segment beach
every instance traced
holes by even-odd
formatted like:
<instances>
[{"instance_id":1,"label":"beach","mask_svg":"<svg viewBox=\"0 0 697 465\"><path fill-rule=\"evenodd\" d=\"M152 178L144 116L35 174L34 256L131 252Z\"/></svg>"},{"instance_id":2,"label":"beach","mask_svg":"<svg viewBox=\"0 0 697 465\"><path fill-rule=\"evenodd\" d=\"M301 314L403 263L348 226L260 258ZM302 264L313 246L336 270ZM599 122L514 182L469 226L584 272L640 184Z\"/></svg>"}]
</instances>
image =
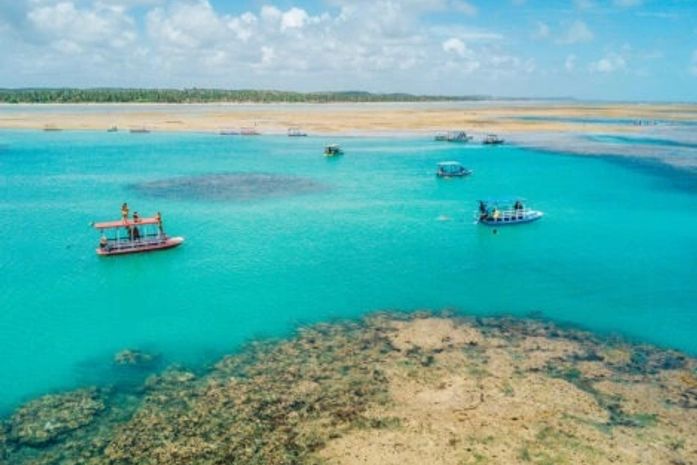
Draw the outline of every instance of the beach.
<instances>
[{"instance_id":1,"label":"beach","mask_svg":"<svg viewBox=\"0 0 697 465\"><path fill-rule=\"evenodd\" d=\"M290 127L298 127L309 134L319 136L416 136L431 137L439 131L464 130L478 138L490 133L495 133L518 145L553 152L560 151L582 155L625 156L651 160L689 171L697 169L697 159L692 150L663 150L661 146L641 144L605 144L586 139L588 134L618 134L633 137L652 137L676 140L692 149L697 148L697 136L690 130L697 121L697 104L605 103L553 101L485 101L481 102L286 104L103 104L81 105L62 104L40 105L0 105L0 129L47 129L103 131L114 126L122 131L142 129L170 132L206 132L239 131L243 128L251 128L263 135L285 134Z\"/></svg>"}]
</instances>

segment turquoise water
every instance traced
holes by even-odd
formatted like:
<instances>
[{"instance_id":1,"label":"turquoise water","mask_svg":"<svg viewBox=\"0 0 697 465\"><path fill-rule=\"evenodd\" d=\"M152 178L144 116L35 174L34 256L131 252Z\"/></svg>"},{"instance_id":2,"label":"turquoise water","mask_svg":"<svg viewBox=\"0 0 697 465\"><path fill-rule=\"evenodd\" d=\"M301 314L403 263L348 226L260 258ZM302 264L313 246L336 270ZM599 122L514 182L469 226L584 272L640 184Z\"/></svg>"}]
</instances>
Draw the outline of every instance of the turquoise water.
<instances>
[{"instance_id":1,"label":"turquoise water","mask_svg":"<svg viewBox=\"0 0 697 465\"><path fill-rule=\"evenodd\" d=\"M111 355L126 346L158 351L171 361L197 363L256 337L282 336L298 324L359 315L377 309L455 308L469 314L538 314L604 332L611 332L697 354L697 187L694 179L676 183L672 172L603 159L543 154L507 146L491 147L439 144L426 139L351 138L223 137L203 134L53 133L0 131L0 361L0 409L5 411L30 396L87 382L108 381ZM313 181L324 188L297 196L285 191L270 198L248 196L241 200L179 200L165 196L151 197L131 185L186 176L236 172L290 174ZM100 259L93 253L99 236L88 226L91 221L116 219L124 200L143 215L162 211L169 234L186 236L184 246L167 252ZM477 198L511 194L524 196L547 215L537 223L497 230L472 224ZM433 174L436 162L454 159L475 171L468 179L438 180ZM342 143L347 155L334 161L321 157L322 146L329 142Z\"/></svg>"}]
</instances>

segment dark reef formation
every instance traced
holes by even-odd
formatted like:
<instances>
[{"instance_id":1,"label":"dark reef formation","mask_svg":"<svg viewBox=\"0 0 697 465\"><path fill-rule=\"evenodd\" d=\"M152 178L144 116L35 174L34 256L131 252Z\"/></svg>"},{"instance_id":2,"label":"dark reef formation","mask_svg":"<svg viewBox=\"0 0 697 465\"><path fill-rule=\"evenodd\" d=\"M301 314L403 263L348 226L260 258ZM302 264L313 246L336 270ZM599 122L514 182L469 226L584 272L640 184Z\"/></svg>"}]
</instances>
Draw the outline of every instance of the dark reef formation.
<instances>
[{"instance_id":1,"label":"dark reef formation","mask_svg":"<svg viewBox=\"0 0 697 465\"><path fill-rule=\"evenodd\" d=\"M0 463L29 465L70 464L108 464L117 465L387 463L503 464L606 463L697 464L697 361L679 352L600 339L592 334L539 321L504 318L464 319L421 313L408 315L379 313L358 322L320 324L299 330L294 338L278 342L257 342L197 374L177 365L152 375L137 389L127 392L112 388L89 388L45 396L27 403L0 424ZM139 351L128 351L125 362L140 358Z\"/></svg>"},{"instance_id":2,"label":"dark reef formation","mask_svg":"<svg viewBox=\"0 0 697 465\"><path fill-rule=\"evenodd\" d=\"M307 194L321 192L327 190L327 186L308 178L286 175L263 173L225 173L183 177L138 183L129 187L142 195L160 198L169 198L178 200L243 201Z\"/></svg>"}]
</instances>

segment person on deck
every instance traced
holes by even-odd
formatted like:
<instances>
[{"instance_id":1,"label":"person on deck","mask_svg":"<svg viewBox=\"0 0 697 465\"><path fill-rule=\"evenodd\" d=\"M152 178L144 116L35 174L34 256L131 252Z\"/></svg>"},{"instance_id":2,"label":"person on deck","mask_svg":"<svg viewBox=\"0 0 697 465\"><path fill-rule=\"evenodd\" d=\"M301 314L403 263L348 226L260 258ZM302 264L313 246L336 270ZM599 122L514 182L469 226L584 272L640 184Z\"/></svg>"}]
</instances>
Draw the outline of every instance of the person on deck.
<instances>
[{"instance_id":1,"label":"person on deck","mask_svg":"<svg viewBox=\"0 0 697 465\"><path fill-rule=\"evenodd\" d=\"M122 204L121 211L122 218L125 222L128 218L129 212L129 208L126 202L125 202Z\"/></svg>"},{"instance_id":2,"label":"person on deck","mask_svg":"<svg viewBox=\"0 0 697 465\"><path fill-rule=\"evenodd\" d=\"M163 224L161 214L160 212L157 212L155 217L157 221L158 231L159 229L159 234L161 237L165 235L163 227Z\"/></svg>"}]
</instances>

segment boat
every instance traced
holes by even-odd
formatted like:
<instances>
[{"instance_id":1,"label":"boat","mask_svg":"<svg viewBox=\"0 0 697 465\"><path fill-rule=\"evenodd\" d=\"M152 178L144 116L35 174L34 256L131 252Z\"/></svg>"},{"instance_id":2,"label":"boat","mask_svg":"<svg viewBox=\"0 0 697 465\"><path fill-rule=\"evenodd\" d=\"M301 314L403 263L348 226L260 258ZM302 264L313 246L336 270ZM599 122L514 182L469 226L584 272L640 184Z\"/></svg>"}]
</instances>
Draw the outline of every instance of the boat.
<instances>
[{"instance_id":1,"label":"boat","mask_svg":"<svg viewBox=\"0 0 697 465\"><path fill-rule=\"evenodd\" d=\"M307 133L302 131L300 128L296 127L292 127L288 129L288 136L291 137L306 137Z\"/></svg>"},{"instance_id":2,"label":"boat","mask_svg":"<svg viewBox=\"0 0 697 465\"><path fill-rule=\"evenodd\" d=\"M219 131L219 135L229 136L233 136L240 135L240 131L238 131L230 129L222 129Z\"/></svg>"},{"instance_id":3,"label":"boat","mask_svg":"<svg viewBox=\"0 0 697 465\"><path fill-rule=\"evenodd\" d=\"M131 128L130 131L132 133L150 133L150 130L143 126L144 127Z\"/></svg>"},{"instance_id":4,"label":"boat","mask_svg":"<svg viewBox=\"0 0 697 465\"><path fill-rule=\"evenodd\" d=\"M434 138L435 141L455 142L464 143L468 142L472 140L472 136L467 135L466 131L457 130L452 131L442 132L437 134Z\"/></svg>"},{"instance_id":5,"label":"boat","mask_svg":"<svg viewBox=\"0 0 697 465\"><path fill-rule=\"evenodd\" d=\"M131 219L127 218L115 221L94 223L93 227L102 233L96 253L101 256L122 255L126 254L148 252L168 249L178 246L184 242L184 237L171 237L166 234L163 227L161 216L158 214L152 217Z\"/></svg>"},{"instance_id":6,"label":"boat","mask_svg":"<svg viewBox=\"0 0 697 465\"><path fill-rule=\"evenodd\" d=\"M118 132L118 127L114 125L114 126L109 127L107 130L107 132Z\"/></svg>"},{"instance_id":7,"label":"boat","mask_svg":"<svg viewBox=\"0 0 697 465\"><path fill-rule=\"evenodd\" d=\"M62 129L57 127L56 126L51 124L48 124L44 126L43 130L47 132L55 132L62 131Z\"/></svg>"},{"instance_id":8,"label":"boat","mask_svg":"<svg viewBox=\"0 0 697 465\"><path fill-rule=\"evenodd\" d=\"M543 217L543 212L525 207L523 198L513 198L511 199L492 199L479 201L479 209L477 215L477 221L481 224L489 226L499 226L529 223L538 220Z\"/></svg>"},{"instance_id":9,"label":"boat","mask_svg":"<svg viewBox=\"0 0 697 465\"><path fill-rule=\"evenodd\" d=\"M445 141L446 140L447 142L466 143L472 140L472 136L467 135L466 131L451 131L447 133Z\"/></svg>"},{"instance_id":10,"label":"boat","mask_svg":"<svg viewBox=\"0 0 697 465\"><path fill-rule=\"evenodd\" d=\"M256 128L255 127L242 127L240 131L240 135L245 136L256 136L261 134L256 130Z\"/></svg>"},{"instance_id":11,"label":"boat","mask_svg":"<svg viewBox=\"0 0 697 465\"><path fill-rule=\"evenodd\" d=\"M440 177L446 177L444 178L455 177L464 177L472 174L472 171L466 168L458 162L454 161L445 161L437 164L437 168L436 175Z\"/></svg>"},{"instance_id":12,"label":"boat","mask_svg":"<svg viewBox=\"0 0 697 465\"><path fill-rule=\"evenodd\" d=\"M500 138L498 135L494 134L488 134L483 138L482 143L486 145L499 145L504 143L504 139Z\"/></svg>"},{"instance_id":13,"label":"boat","mask_svg":"<svg viewBox=\"0 0 697 465\"><path fill-rule=\"evenodd\" d=\"M327 157L332 157L345 154L338 144L330 144L332 145L327 145L324 150L324 155Z\"/></svg>"}]
</instances>

